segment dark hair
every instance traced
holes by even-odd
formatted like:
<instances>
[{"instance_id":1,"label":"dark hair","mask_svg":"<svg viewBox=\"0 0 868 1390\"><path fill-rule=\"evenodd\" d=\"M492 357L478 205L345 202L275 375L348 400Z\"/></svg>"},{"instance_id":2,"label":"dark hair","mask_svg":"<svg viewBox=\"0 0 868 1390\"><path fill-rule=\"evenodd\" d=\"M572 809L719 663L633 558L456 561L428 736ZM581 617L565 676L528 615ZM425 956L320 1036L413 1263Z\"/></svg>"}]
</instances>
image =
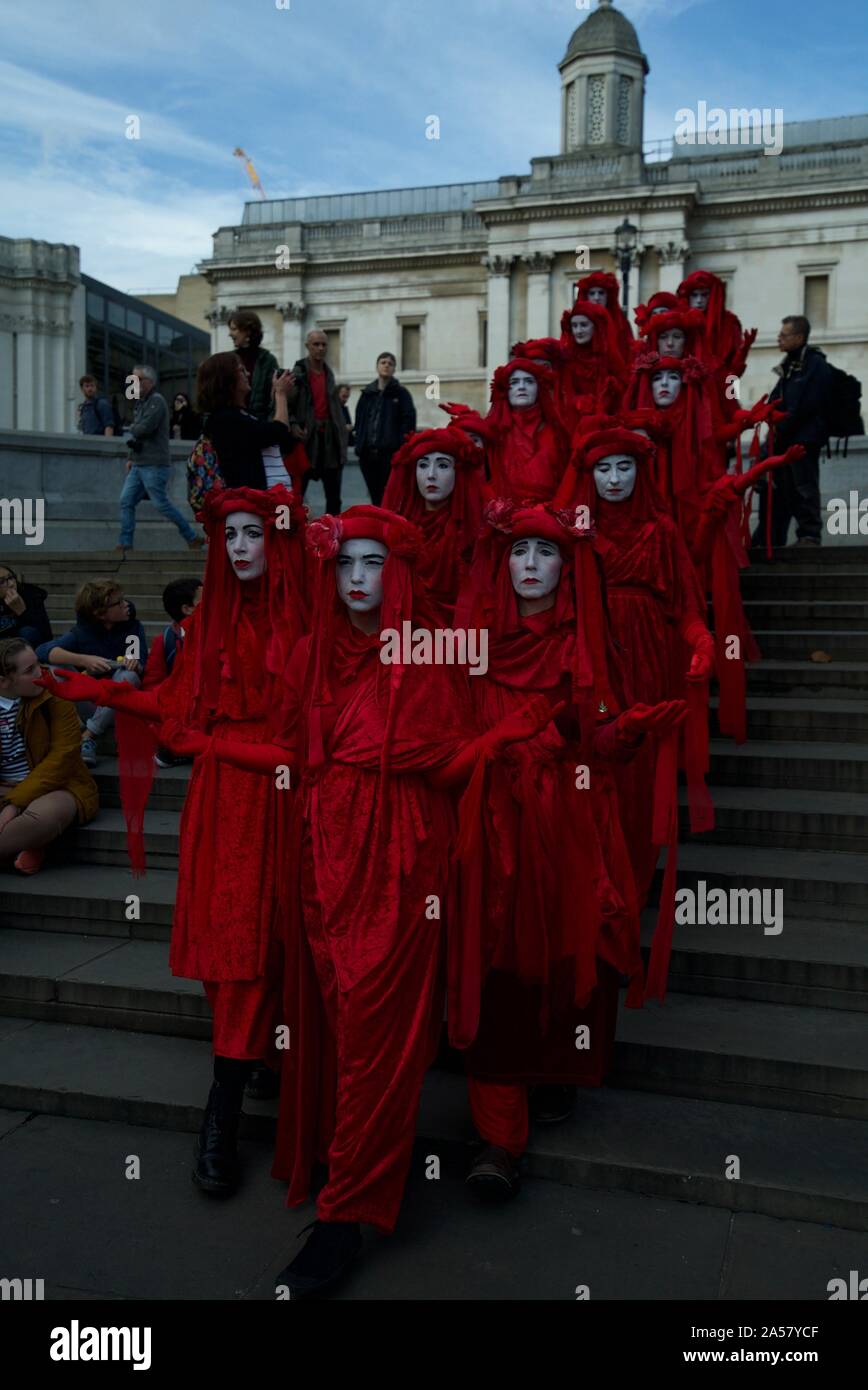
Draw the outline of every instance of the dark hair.
<instances>
[{"instance_id":1,"label":"dark hair","mask_svg":"<svg viewBox=\"0 0 868 1390\"><path fill-rule=\"evenodd\" d=\"M180 622L184 616L182 609L184 605L193 605L196 592L202 585L202 580L195 576L184 576L170 581L163 590L162 600L165 610L174 621Z\"/></svg>"},{"instance_id":2,"label":"dark hair","mask_svg":"<svg viewBox=\"0 0 868 1390\"><path fill-rule=\"evenodd\" d=\"M76 616L86 622L93 622L99 619L111 605L114 595L123 596L123 588L116 580L101 578L85 582L78 590L75 600Z\"/></svg>"},{"instance_id":3,"label":"dark hair","mask_svg":"<svg viewBox=\"0 0 868 1390\"><path fill-rule=\"evenodd\" d=\"M14 674L14 661L21 652L30 648L31 644L20 637L14 637L8 639L0 640L0 678Z\"/></svg>"},{"instance_id":4,"label":"dark hair","mask_svg":"<svg viewBox=\"0 0 868 1390\"><path fill-rule=\"evenodd\" d=\"M10 576L14 578L19 585L23 582L21 578L13 568L12 566L1 560L0 561L0 570L6 570Z\"/></svg>"},{"instance_id":5,"label":"dark hair","mask_svg":"<svg viewBox=\"0 0 868 1390\"><path fill-rule=\"evenodd\" d=\"M236 406L240 360L234 351L215 353L203 361L198 368L196 389L197 397L197 409L202 413L208 413L219 408Z\"/></svg>"},{"instance_id":6,"label":"dark hair","mask_svg":"<svg viewBox=\"0 0 868 1390\"><path fill-rule=\"evenodd\" d=\"M389 358L397 367L397 359L394 353L390 351L385 351L378 354L377 361L378 362L384 358Z\"/></svg>"},{"instance_id":7,"label":"dark hair","mask_svg":"<svg viewBox=\"0 0 868 1390\"><path fill-rule=\"evenodd\" d=\"M98 386L98 382L96 377L90 374L85 374L79 378L79 386L82 387L87 382L92 382Z\"/></svg>"},{"instance_id":8,"label":"dark hair","mask_svg":"<svg viewBox=\"0 0 868 1390\"><path fill-rule=\"evenodd\" d=\"M804 337L806 342L809 340L811 329L810 321L803 315L791 315L785 317L782 321L783 324L791 324L795 332Z\"/></svg>"},{"instance_id":9,"label":"dark hair","mask_svg":"<svg viewBox=\"0 0 868 1390\"><path fill-rule=\"evenodd\" d=\"M261 319L254 311L246 309L240 309L231 313L228 320L229 325L233 324L238 328L249 333L250 347L259 347L263 337L263 329Z\"/></svg>"},{"instance_id":10,"label":"dark hair","mask_svg":"<svg viewBox=\"0 0 868 1390\"><path fill-rule=\"evenodd\" d=\"M184 401L187 408L189 408L191 404L190 399L186 392L178 391L173 398L173 409L175 401L180 398Z\"/></svg>"},{"instance_id":11,"label":"dark hair","mask_svg":"<svg viewBox=\"0 0 868 1390\"><path fill-rule=\"evenodd\" d=\"M336 390L340 391L344 389L351 391L352 389L349 383L341 382L337 384Z\"/></svg>"}]
</instances>

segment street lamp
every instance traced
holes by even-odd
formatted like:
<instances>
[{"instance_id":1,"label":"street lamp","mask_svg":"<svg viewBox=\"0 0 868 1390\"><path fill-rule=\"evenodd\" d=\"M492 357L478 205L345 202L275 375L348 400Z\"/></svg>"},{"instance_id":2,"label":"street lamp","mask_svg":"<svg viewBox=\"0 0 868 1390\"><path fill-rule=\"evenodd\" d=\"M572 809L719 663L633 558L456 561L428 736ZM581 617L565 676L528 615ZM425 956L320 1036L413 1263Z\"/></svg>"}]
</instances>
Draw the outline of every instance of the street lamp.
<instances>
[{"instance_id":1,"label":"street lamp","mask_svg":"<svg viewBox=\"0 0 868 1390\"><path fill-rule=\"evenodd\" d=\"M625 311L629 308L629 278L633 254L636 248L638 233L637 228L631 224L625 215L623 222L615 229L615 255L619 263L623 287L623 307Z\"/></svg>"}]
</instances>

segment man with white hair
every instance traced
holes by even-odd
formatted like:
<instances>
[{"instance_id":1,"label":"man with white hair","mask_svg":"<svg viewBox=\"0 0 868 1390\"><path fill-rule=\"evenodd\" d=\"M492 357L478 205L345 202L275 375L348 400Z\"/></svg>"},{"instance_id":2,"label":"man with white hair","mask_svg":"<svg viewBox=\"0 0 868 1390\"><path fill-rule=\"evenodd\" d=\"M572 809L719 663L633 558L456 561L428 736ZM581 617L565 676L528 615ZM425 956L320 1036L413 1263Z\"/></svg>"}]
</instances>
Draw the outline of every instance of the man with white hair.
<instances>
[{"instance_id":1,"label":"man with white hair","mask_svg":"<svg viewBox=\"0 0 868 1390\"><path fill-rule=\"evenodd\" d=\"M165 399L156 391L157 375L153 367L146 365L135 365L132 374L139 384L132 425L124 429L123 437L131 452L126 465L127 476L120 496L121 534L116 550L123 553L132 548L136 522L136 506L148 496L161 515L175 524L191 549L202 548L204 541L167 496L171 458L169 439L169 412Z\"/></svg>"}]
</instances>

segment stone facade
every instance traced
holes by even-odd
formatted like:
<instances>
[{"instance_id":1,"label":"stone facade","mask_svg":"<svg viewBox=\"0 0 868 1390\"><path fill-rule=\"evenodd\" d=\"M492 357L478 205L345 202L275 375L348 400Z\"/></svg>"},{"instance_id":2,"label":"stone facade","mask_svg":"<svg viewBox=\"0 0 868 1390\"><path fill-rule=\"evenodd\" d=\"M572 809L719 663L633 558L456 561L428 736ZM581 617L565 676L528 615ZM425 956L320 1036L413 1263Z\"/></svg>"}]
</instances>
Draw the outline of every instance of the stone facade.
<instances>
[{"instance_id":1,"label":"stone facade","mask_svg":"<svg viewBox=\"0 0 868 1390\"><path fill-rule=\"evenodd\" d=\"M84 292L80 281L78 248L35 240L0 237L0 429L63 431L69 429L74 402L81 397L76 380L84 369Z\"/></svg>"},{"instance_id":2,"label":"stone facade","mask_svg":"<svg viewBox=\"0 0 868 1390\"><path fill-rule=\"evenodd\" d=\"M485 405L490 375L518 338L555 333L575 280L588 269L614 270L614 230L626 215L639 231L629 294L631 307L659 289L673 289L690 270L707 267L728 281L728 306L759 333L743 388L747 400L769 388L781 316L806 311L816 324L813 339L835 362L863 379L868 375L868 327L863 288L868 277L868 116L785 124L782 153L768 156L759 145L643 147L642 108L648 66L632 24L605 0L573 34L561 63L562 107L560 154L532 159L530 172L489 182L247 203L240 225L220 228L201 272L213 286L212 341L215 351L231 346L225 322L233 307L255 308L264 319L267 346L288 366L300 355L305 334L315 324L330 333L339 376L357 388L373 378L376 355L386 348L397 353L399 378L414 392L421 424L442 422L436 397Z\"/></svg>"}]
</instances>

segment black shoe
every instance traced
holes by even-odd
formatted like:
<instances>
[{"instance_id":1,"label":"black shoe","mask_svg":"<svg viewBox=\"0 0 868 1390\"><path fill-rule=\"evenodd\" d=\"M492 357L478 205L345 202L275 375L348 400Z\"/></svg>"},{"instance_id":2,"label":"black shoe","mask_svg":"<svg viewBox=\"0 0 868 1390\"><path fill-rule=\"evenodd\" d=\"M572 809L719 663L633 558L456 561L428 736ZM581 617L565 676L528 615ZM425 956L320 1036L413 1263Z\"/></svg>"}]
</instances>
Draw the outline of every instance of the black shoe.
<instances>
[{"instance_id":1,"label":"black shoe","mask_svg":"<svg viewBox=\"0 0 868 1390\"><path fill-rule=\"evenodd\" d=\"M545 1085L536 1087L531 1092L529 1098L529 1114L532 1122L540 1124L552 1124L559 1123L569 1118L574 1112L576 1100L575 1087L564 1085Z\"/></svg>"},{"instance_id":2,"label":"black shoe","mask_svg":"<svg viewBox=\"0 0 868 1390\"><path fill-rule=\"evenodd\" d=\"M311 1232L302 1250L275 1280L275 1287L286 1286L290 1289L290 1300L297 1300L314 1295L334 1285L348 1270L361 1250L363 1243L359 1224L354 1222L325 1222L317 1220L308 1228Z\"/></svg>"},{"instance_id":3,"label":"black shoe","mask_svg":"<svg viewBox=\"0 0 868 1390\"><path fill-rule=\"evenodd\" d=\"M267 1100L274 1099L279 1094L280 1084L280 1075L263 1063L257 1063L253 1068L246 1086L246 1095L252 1099L259 1100Z\"/></svg>"},{"instance_id":4,"label":"black shoe","mask_svg":"<svg viewBox=\"0 0 868 1390\"><path fill-rule=\"evenodd\" d=\"M466 1179L466 1184L476 1196L483 1200L493 1202L504 1202L517 1195L520 1188L520 1174L517 1162L506 1149L495 1145L488 1145L479 1154L470 1170Z\"/></svg>"},{"instance_id":5,"label":"black shoe","mask_svg":"<svg viewBox=\"0 0 868 1390\"><path fill-rule=\"evenodd\" d=\"M192 1174L193 1180L202 1191L214 1196L223 1197L232 1195L237 1188L239 1180L239 1165L236 1145L243 1090L215 1080L212 1085L201 1129L194 1146L195 1165Z\"/></svg>"}]
</instances>

